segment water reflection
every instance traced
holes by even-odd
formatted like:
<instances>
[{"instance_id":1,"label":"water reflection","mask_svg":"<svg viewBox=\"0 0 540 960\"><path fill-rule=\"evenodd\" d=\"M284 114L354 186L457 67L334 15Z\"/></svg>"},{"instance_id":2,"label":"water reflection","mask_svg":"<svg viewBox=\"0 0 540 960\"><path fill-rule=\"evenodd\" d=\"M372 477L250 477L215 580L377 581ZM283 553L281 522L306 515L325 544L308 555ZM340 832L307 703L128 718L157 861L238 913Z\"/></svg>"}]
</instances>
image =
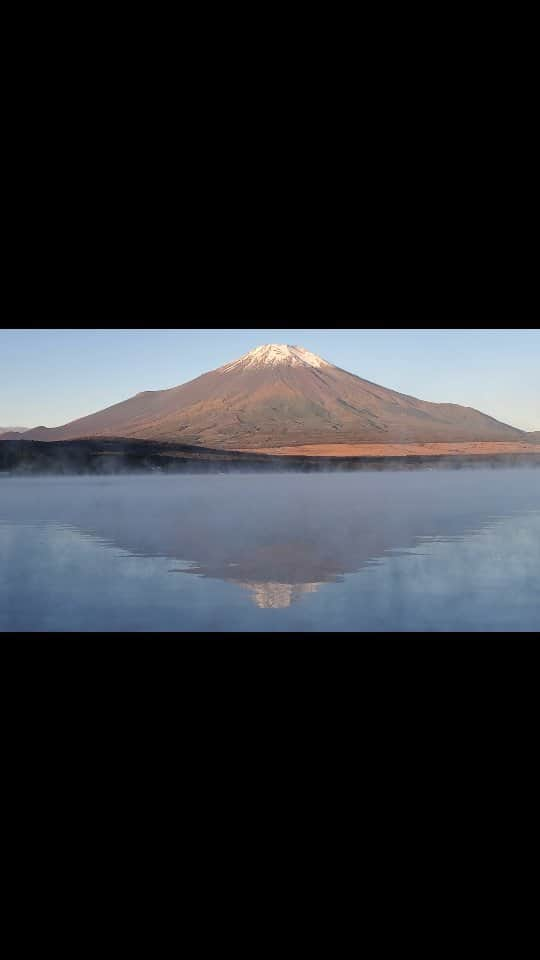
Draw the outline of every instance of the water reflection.
<instances>
[{"instance_id":1,"label":"water reflection","mask_svg":"<svg viewBox=\"0 0 540 960\"><path fill-rule=\"evenodd\" d=\"M305 584L261 583L238 583L238 585L253 592L253 599L257 607L261 609L285 609L305 594L315 593L322 584L313 583Z\"/></svg>"},{"instance_id":2,"label":"water reflection","mask_svg":"<svg viewBox=\"0 0 540 960\"><path fill-rule=\"evenodd\" d=\"M318 592L323 585L340 582L346 576L432 541L449 542L476 535L506 517L540 508L538 469L524 469L433 471L345 474L202 477L147 477L10 480L1 482L0 521L62 524L106 546L119 548L133 557L168 558L171 573L219 580L248 591L256 607L262 610L284 610Z\"/></svg>"},{"instance_id":3,"label":"water reflection","mask_svg":"<svg viewBox=\"0 0 540 960\"><path fill-rule=\"evenodd\" d=\"M176 569L172 572L222 580L250 591L254 602L260 609L285 609L306 595L315 593L323 584L338 581L345 571L344 562L337 556L331 557L313 542L309 544L299 539L279 543L274 537L270 543L259 544L257 528L253 527L253 540L241 546L230 545L231 554L236 559L219 561L209 559L190 564L189 568ZM297 537L302 536L302 532L297 530ZM203 547L201 543L199 553Z\"/></svg>"}]
</instances>

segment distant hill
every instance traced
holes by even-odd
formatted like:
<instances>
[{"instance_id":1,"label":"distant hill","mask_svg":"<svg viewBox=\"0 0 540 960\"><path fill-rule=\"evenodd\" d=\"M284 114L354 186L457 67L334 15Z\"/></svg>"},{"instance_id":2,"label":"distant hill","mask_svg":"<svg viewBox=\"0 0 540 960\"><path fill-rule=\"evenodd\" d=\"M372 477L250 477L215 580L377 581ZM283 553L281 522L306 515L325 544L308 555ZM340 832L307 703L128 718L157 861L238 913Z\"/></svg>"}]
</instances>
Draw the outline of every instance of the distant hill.
<instances>
[{"instance_id":1,"label":"distant hill","mask_svg":"<svg viewBox=\"0 0 540 960\"><path fill-rule=\"evenodd\" d=\"M513 441L526 439L526 433L472 408L450 403L437 404L420 400L373 383L337 367L303 348L284 345L267 345L256 349L238 359L183 385L163 391L146 392L94 414L53 429L42 427L31 430L25 435L29 440L50 441L98 437L119 437L178 442L221 449L268 449L300 445L403 442Z\"/></svg>"},{"instance_id":2,"label":"distant hill","mask_svg":"<svg viewBox=\"0 0 540 960\"><path fill-rule=\"evenodd\" d=\"M28 428L22 427L0 427L0 436L3 436L7 434L21 435L27 432Z\"/></svg>"},{"instance_id":3,"label":"distant hill","mask_svg":"<svg viewBox=\"0 0 540 960\"><path fill-rule=\"evenodd\" d=\"M0 441L3 442L10 440L25 440L25 434L20 432L12 431L8 431L4 433L0 433Z\"/></svg>"}]
</instances>

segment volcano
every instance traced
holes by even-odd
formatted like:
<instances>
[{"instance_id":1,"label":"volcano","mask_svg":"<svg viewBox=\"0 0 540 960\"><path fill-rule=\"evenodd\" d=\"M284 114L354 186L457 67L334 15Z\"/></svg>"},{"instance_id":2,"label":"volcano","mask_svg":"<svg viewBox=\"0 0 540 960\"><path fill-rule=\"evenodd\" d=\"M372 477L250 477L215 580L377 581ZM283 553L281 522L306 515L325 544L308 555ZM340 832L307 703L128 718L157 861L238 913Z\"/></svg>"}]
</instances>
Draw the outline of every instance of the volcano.
<instances>
[{"instance_id":1,"label":"volcano","mask_svg":"<svg viewBox=\"0 0 540 960\"><path fill-rule=\"evenodd\" d=\"M472 408L449 403L431 403L385 388L346 371L301 347L273 344L259 347L240 358L183 385L167 390L142 393L102 411L53 429L40 427L25 433L25 439L51 441L101 437L132 438L167 442L173 441L225 450L250 450L325 444L513 441L526 439L527 434Z\"/></svg>"}]
</instances>

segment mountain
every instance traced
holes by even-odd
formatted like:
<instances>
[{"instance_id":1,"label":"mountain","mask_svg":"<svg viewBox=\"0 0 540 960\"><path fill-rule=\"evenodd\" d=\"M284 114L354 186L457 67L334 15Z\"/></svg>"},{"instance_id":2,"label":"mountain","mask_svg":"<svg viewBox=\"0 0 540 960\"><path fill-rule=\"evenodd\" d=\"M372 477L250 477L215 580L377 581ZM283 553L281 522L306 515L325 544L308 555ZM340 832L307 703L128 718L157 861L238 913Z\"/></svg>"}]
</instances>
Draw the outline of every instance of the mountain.
<instances>
[{"instance_id":1,"label":"mountain","mask_svg":"<svg viewBox=\"0 0 540 960\"><path fill-rule=\"evenodd\" d=\"M16 427L10 426L12 427L0 427L0 436L8 434L20 435L26 432L28 428L20 427Z\"/></svg>"},{"instance_id":2,"label":"mountain","mask_svg":"<svg viewBox=\"0 0 540 960\"><path fill-rule=\"evenodd\" d=\"M9 440L11 441L16 440L24 440L24 434L20 432L12 431L8 431L4 433L0 433L0 442L5 442Z\"/></svg>"},{"instance_id":3,"label":"mountain","mask_svg":"<svg viewBox=\"0 0 540 960\"><path fill-rule=\"evenodd\" d=\"M282 345L266 345L253 350L244 356L181 386L162 391L146 392L94 414L53 429L40 427L28 432L25 438L46 441L94 437L120 437L179 442L223 449L251 449L283 446L372 442L502 441L524 440L525 433L471 408L448 403L438 404L422 401L375 384L335 366L301 347Z\"/></svg>"}]
</instances>

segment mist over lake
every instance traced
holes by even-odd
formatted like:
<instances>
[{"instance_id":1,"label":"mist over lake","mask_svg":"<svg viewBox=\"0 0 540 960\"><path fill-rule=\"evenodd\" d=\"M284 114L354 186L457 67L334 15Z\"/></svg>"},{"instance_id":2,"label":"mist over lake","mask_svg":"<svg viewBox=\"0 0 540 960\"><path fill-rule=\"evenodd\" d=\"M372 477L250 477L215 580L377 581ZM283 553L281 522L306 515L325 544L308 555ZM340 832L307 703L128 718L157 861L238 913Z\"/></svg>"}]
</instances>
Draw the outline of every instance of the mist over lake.
<instances>
[{"instance_id":1,"label":"mist over lake","mask_svg":"<svg viewBox=\"0 0 540 960\"><path fill-rule=\"evenodd\" d=\"M540 469L527 467L440 469L267 474L163 475L94 477L1 477L0 482L0 630L63 631L360 631L535 630L540 622Z\"/></svg>"}]
</instances>

